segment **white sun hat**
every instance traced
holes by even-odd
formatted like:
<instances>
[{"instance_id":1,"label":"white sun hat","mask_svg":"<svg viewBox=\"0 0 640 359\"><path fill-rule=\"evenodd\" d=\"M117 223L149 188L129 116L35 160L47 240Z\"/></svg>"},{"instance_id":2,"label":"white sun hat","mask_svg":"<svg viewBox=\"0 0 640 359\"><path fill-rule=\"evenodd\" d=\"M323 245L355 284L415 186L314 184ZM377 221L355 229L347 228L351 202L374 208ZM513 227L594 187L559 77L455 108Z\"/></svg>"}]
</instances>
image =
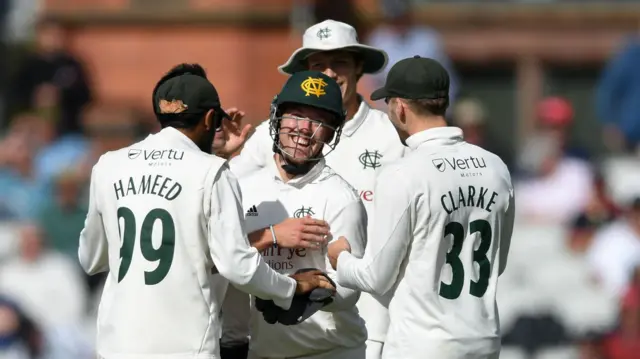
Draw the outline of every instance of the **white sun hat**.
<instances>
[{"instance_id":1,"label":"white sun hat","mask_svg":"<svg viewBox=\"0 0 640 359\"><path fill-rule=\"evenodd\" d=\"M317 52L340 50L344 50L356 52L362 56L363 64L363 73L375 74L381 71L386 67L388 60L388 54L383 50L365 45L359 43L356 31L352 26L345 23L332 20L326 20L308 28L303 35L303 45L300 49L295 50L287 62L278 68L281 73L286 74L291 74L308 69L305 66L304 60L311 55Z\"/></svg>"}]
</instances>

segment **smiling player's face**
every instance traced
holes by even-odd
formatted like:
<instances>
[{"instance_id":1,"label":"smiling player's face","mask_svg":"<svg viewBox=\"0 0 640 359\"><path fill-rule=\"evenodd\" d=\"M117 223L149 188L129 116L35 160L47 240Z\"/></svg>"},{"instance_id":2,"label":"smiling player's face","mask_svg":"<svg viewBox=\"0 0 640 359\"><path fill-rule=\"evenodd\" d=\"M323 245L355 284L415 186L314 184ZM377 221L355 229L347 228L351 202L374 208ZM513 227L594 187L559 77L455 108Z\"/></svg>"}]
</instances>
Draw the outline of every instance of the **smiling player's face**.
<instances>
[{"instance_id":1,"label":"smiling player's face","mask_svg":"<svg viewBox=\"0 0 640 359\"><path fill-rule=\"evenodd\" d=\"M356 60L356 56L353 52L337 50L339 51L332 51L320 52L310 55L307 60L308 70L320 71L337 82L340 87L344 104L348 104L354 99L357 94L357 90L358 74L362 74L362 63Z\"/></svg>"},{"instance_id":2,"label":"smiling player's face","mask_svg":"<svg viewBox=\"0 0 640 359\"><path fill-rule=\"evenodd\" d=\"M328 125L331 121L333 116L327 112L316 108L305 106L290 106L284 110L280 124L279 142L283 152L288 160L296 164L301 164L305 162L309 159L318 155L323 148L324 144L330 141L334 133L334 129Z\"/></svg>"}]
</instances>

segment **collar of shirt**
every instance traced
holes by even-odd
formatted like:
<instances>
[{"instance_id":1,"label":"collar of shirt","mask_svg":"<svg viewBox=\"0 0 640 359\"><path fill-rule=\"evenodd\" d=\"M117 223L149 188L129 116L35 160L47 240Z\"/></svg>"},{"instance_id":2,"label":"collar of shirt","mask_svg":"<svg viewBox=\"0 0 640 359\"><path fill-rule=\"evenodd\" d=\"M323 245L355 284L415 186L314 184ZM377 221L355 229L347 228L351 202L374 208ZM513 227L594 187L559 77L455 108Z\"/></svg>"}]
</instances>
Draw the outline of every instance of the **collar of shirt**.
<instances>
[{"instance_id":1,"label":"collar of shirt","mask_svg":"<svg viewBox=\"0 0 640 359\"><path fill-rule=\"evenodd\" d=\"M363 99L361 95L357 94L358 98L360 101L360 105L356 114L352 117L354 118L347 120L343 128L342 133L347 136L351 137L364 122L370 111L370 107L368 103Z\"/></svg>"},{"instance_id":2,"label":"collar of shirt","mask_svg":"<svg viewBox=\"0 0 640 359\"><path fill-rule=\"evenodd\" d=\"M454 144L463 141L463 131L457 127L438 127L419 132L407 138L406 142L407 146L414 150L423 145L436 144Z\"/></svg>"},{"instance_id":3,"label":"collar of shirt","mask_svg":"<svg viewBox=\"0 0 640 359\"><path fill-rule=\"evenodd\" d=\"M326 164L324 158L320 159L306 174L296 177L286 182L282 180L276 161L277 161L274 154L273 160L268 162L269 171L273 174L275 180L283 183L283 184L292 186L298 188L300 188L316 179L321 173Z\"/></svg>"},{"instance_id":4,"label":"collar of shirt","mask_svg":"<svg viewBox=\"0 0 640 359\"><path fill-rule=\"evenodd\" d=\"M175 144L179 144L187 148L194 150L200 151L200 148L188 137L184 134L178 130L172 127L166 127L160 131L157 135L167 138L171 143Z\"/></svg>"}]
</instances>

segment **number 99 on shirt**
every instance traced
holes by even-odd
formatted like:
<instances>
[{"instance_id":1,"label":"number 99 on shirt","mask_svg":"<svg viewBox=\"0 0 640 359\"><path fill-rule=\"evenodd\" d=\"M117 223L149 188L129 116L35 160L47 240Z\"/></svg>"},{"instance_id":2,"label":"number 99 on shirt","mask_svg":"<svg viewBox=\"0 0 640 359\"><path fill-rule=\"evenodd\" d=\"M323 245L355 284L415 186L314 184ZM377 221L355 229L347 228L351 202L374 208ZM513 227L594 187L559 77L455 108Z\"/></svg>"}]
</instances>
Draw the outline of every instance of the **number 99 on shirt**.
<instances>
[{"instance_id":1,"label":"number 99 on shirt","mask_svg":"<svg viewBox=\"0 0 640 359\"><path fill-rule=\"evenodd\" d=\"M144 217L139 236L139 244L142 255L148 262L158 262L156 268L151 271L145 271L144 278L146 285L155 285L161 282L167 275L171 267L173 260L175 244L175 227L173 219L169 212L161 208L157 208L152 210ZM118 273L118 284L124 279L130 268L137 237L136 228L136 219L134 213L127 207L120 207L117 211L119 230L122 243L120 250L120 265ZM156 221L160 221L162 228L162 234L160 246L156 248L153 245L152 240L153 228ZM122 218L124 230L120 224Z\"/></svg>"}]
</instances>

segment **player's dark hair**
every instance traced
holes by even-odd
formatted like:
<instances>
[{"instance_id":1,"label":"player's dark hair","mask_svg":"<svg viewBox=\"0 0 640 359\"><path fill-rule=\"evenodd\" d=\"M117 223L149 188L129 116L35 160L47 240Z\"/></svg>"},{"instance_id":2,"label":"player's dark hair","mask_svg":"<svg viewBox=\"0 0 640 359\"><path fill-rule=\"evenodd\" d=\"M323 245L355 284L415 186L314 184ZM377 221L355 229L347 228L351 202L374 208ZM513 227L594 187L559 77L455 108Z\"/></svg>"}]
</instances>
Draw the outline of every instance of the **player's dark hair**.
<instances>
[{"instance_id":1,"label":"player's dark hair","mask_svg":"<svg viewBox=\"0 0 640 359\"><path fill-rule=\"evenodd\" d=\"M439 98L437 99L405 99L410 108L418 115L437 116L444 116L448 107L449 103L448 98Z\"/></svg>"},{"instance_id":2,"label":"player's dark hair","mask_svg":"<svg viewBox=\"0 0 640 359\"><path fill-rule=\"evenodd\" d=\"M364 66L364 57L359 53L355 52L345 51L351 54L353 58L355 66L357 67L361 65ZM300 59L300 63L304 68L309 69L310 67L308 58L306 58L301 60ZM356 74L356 81L359 81L364 74L364 73L363 69L360 72ZM340 50L330 50L333 51L342 51Z\"/></svg>"},{"instance_id":3,"label":"player's dark hair","mask_svg":"<svg viewBox=\"0 0 640 359\"><path fill-rule=\"evenodd\" d=\"M170 69L158 82L155 86L152 95L152 105L154 109L156 105L155 100L157 89L167 81L173 78L186 74L190 74L207 79L206 71L202 66L196 63L192 64L186 63L181 63ZM203 114L184 113L170 114L156 114L156 117L162 128L168 127L181 128L190 128L195 127L202 118Z\"/></svg>"}]
</instances>

